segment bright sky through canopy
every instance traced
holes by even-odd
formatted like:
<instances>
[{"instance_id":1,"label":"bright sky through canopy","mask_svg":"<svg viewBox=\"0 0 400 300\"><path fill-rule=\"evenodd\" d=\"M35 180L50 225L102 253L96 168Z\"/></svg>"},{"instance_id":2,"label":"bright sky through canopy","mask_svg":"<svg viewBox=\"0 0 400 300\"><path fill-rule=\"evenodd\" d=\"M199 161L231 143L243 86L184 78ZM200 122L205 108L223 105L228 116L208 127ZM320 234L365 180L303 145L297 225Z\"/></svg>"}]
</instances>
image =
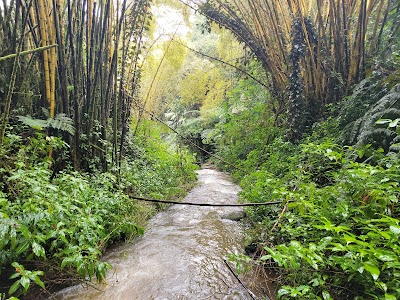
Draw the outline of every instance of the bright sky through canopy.
<instances>
[{"instance_id":1,"label":"bright sky through canopy","mask_svg":"<svg viewBox=\"0 0 400 300\"><path fill-rule=\"evenodd\" d=\"M165 37L161 37L162 40L167 40L171 36L175 34L181 37L185 37L189 33L190 29L185 23L182 13L175 9L165 5L159 6L152 6L152 12L156 19L157 27L156 25L155 37L162 35L166 35Z\"/></svg>"}]
</instances>

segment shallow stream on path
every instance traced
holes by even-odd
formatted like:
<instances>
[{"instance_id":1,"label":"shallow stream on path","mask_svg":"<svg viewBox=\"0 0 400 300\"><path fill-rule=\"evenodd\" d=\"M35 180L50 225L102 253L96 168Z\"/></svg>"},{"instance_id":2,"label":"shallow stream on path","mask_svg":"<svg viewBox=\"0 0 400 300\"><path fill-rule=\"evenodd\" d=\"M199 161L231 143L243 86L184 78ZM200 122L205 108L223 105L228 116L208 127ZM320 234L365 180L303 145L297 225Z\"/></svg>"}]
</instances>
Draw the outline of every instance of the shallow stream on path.
<instances>
[{"instance_id":1,"label":"shallow stream on path","mask_svg":"<svg viewBox=\"0 0 400 300\"><path fill-rule=\"evenodd\" d=\"M229 269L224 261L230 253L243 253L243 235L240 223L226 218L228 214L240 213L241 208L221 208L174 205L152 218L144 235L133 242L114 249L103 258L114 266L109 272L106 282L93 288L80 286L70 287L59 292L51 298L64 300L77 299L81 300L92 299L122 300L201 299L252 299L246 289L242 286ZM198 171L199 184L185 198L184 202L233 204L237 202L237 194L241 188L231 182L228 176L211 168Z\"/></svg>"}]
</instances>

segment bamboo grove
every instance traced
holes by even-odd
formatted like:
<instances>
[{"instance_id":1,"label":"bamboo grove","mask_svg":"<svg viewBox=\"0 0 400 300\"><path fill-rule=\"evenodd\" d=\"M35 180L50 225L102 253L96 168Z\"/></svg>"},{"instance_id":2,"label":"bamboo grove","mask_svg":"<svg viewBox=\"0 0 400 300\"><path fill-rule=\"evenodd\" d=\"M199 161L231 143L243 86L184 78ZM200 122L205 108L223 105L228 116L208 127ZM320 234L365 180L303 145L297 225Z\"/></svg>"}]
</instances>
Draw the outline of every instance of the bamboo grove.
<instances>
[{"instance_id":1,"label":"bamboo grove","mask_svg":"<svg viewBox=\"0 0 400 300\"><path fill-rule=\"evenodd\" d=\"M375 64L374 57L385 57L399 33L399 2L395 0L287 0L218 0L200 1L192 0L185 2L219 24L231 30L247 46L261 63L269 76L271 89L275 97L275 111L277 116L288 109L289 117L290 137L293 141L298 139L304 126L313 121L311 116L317 116L325 104L336 102L349 93L351 86L373 71L381 71L379 65Z\"/></svg>"},{"instance_id":2,"label":"bamboo grove","mask_svg":"<svg viewBox=\"0 0 400 300\"><path fill-rule=\"evenodd\" d=\"M6 128L15 122L17 115L31 116L32 121L45 118L61 120L58 125L48 129L50 134L62 134L64 139L70 146L70 155L75 169L90 170L94 165L104 170L108 169L110 165L117 166L123 155L123 145L129 125L129 120L132 102L137 95L140 73L140 52L143 45L143 34L148 19L150 0L121 1L105 0L98 1L90 0L4 0L0 6L0 36L2 40L0 47L0 85L8 89L0 91L1 133L0 142L3 143ZM73 124L73 130L64 130L62 121Z\"/></svg>"}]
</instances>

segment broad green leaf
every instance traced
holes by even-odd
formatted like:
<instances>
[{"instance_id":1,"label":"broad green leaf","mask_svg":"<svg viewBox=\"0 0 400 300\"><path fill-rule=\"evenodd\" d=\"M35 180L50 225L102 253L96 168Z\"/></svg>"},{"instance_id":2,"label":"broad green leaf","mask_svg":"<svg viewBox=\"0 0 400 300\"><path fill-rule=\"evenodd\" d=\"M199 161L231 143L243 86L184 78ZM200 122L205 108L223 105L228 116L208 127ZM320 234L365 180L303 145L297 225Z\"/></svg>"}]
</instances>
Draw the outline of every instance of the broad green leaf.
<instances>
[{"instance_id":1,"label":"broad green leaf","mask_svg":"<svg viewBox=\"0 0 400 300\"><path fill-rule=\"evenodd\" d=\"M17 272L13 274L8 278L13 279L14 279L20 276L21 276L21 274Z\"/></svg>"},{"instance_id":2,"label":"broad green leaf","mask_svg":"<svg viewBox=\"0 0 400 300\"><path fill-rule=\"evenodd\" d=\"M290 246L297 248L301 248L302 247L300 242L296 241L291 241L290 244Z\"/></svg>"},{"instance_id":3,"label":"broad green leaf","mask_svg":"<svg viewBox=\"0 0 400 300\"><path fill-rule=\"evenodd\" d=\"M87 271L88 273L89 279L91 280L95 272L95 262L92 262L92 261L88 263Z\"/></svg>"},{"instance_id":4,"label":"broad green leaf","mask_svg":"<svg viewBox=\"0 0 400 300\"><path fill-rule=\"evenodd\" d=\"M375 258L376 256L379 260L387 262L391 261L395 261L399 258L392 252L387 250L375 250Z\"/></svg>"},{"instance_id":5,"label":"broad green leaf","mask_svg":"<svg viewBox=\"0 0 400 300\"><path fill-rule=\"evenodd\" d=\"M332 251L338 252L339 251L343 251L348 250L346 249L348 248L343 245L339 243L333 243L331 244L335 247L332 248Z\"/></svg>"},{"instance_id":6,"label":"broad green leaf","mask_svg":"<svg viewBox=\"0 0 400 300\"><path fill-rule=\"evenodd\" d=\"M19 262L14 262L11 264L18 272L18 270L23 272L24 270L25 272L24 266L18 263Z\"/></svg>"},{"instance_id":7,"label":"broad green leaf","mask_svg":"<svg viewBox=\"0 0 400 300\"><path fill-rule=\"evenodd\" d=\"M390 239L390 235L391 236L387 231L379 231L379 234L386 239Z\"/></svg>"},{"instance_id":8,"label":"broad green leaf","mask_svg":"<svg viewBox=\"0 0 400 300\"><path fill-rule=\"evenodd\" d=\"M390 228L390 229L394 234L399 235L400 233L400 226L395 225L391 225Z\"/></svg>"},{"instance_id":9,"label":"broad green leaf","mask_svg":"<svg viewBox=\"0 0 400 300\"><path fill-rule=\"evenodd\" d=\"M344 236L343 236L347 244L347 245L354 242L357 242L357 240L354 235L344 234Z\"/></svg>"},{"instance_id":10,"label":"broad green leaf","mask_svg":"<svg viewBox=\"0 0 400 300\"><path fill-rule=\"evenodd\" d=\"M380 119L375 122L375 123L380 125L385 124L392 122L392 120L390 119Z\"/></svg>"},{"instance_id":11,"label":"broad green leaf","mask_svg":"<svg viewBox=\"0 0 400 300\"><path fill-rule=\"evenodd\" d=\"M330 295L328 291L322 291L322 295L324 300L329 300L333 299Z\"/></svg>"},{"instance_id":12,"label":"broad green leaf","mask_svg":"<svg viewBox=\"0 0 400 300\"><path fill-rule=\"evenodd\" d=\"M278 297L289 294L291 292L286 288L282 288L280 289L279 290L277 294L278 294Z\"/></svg>"},{"instance_id":13,"label":"broad green leaf","mask_svg":"<svg viewBox=\"0 0 400 300\"><path fill-rule=\"evenodd\" d=\"M12 284L8 292L9 296L10 295L16 292L20 286L20 280L18 280Z\"/></svg>"},{"instance_id":14,"label":"broad green leaf","mask_svg":"<svg viewBox=\"0 0 400 300\"><path fill-rule=\"evenodd\" d=\"M44 284L39 277L35 274L34 273L31 277L32 280L38 285L44 289L45 289L45 285ZM43 272L41 272L41 274L38 272L37 271L38 275L43 275Z\"/></svg>"},{"instance_id":15,"label":"broad green leaf","mask_svg":"<svg viewBox=\"0 0 400 300\"><path fill-rule=\"evenodd\" d=\"M388 294L385 294L385 300L397 300L396 296Z\"/></svg>"},{"instance_id":16,"label":"broad green leaf","mask_svg":"<svg viewBox=\"0 0 400 300\"><path fill-rule=\"evenodd\" d=\"M398 261L394 261L396 262L386 262L385 264L385 268L389 268L400 269L400 262Z\"/></svg>"},{"instance_id":17,"label":"broad green leaf","mask_svg":"<svg viewBox=\"0 0 400 300\"><path fill-rule=\"evenodd\" d=\"M333 239L331 236L327 236L327 237L322 238L318 244L318 250L321 250L326 248Z\"/></svg>"},{"instance_id":18,"label":"broad green leaf","mask_svg":"<svg viewBox=\"0 0 400 300\"><path fill-rule=\"evenodd\" d=\"M371 261L367 261L363 263L364 268L371 274L374 280L377 280L380 274L380 271L377 265Z\"/></svg>"},{"instance_id":19,"label":"broad green leaf","mask_svg":"<svg viewBox=\"0 0 400 300\"><path fill-rule=\"evenodd\" d=\"M68 265L68 266L72 264L74 262L74 258L72 257L65 257L62 261L61 265L61 269L62 269L66 266Z\"/></svg>"},{"instance_id":20,"label":"broad green leaf","mask_svg":"<svg viewBox=\"0 0 400 300\"><path fill-rule=\"evenodd\" d=\"M378 282L379 281L375 282L375 285L379 287L382 291L386 292L387 290L387 285L383 282L380 281Z\"/></svg>"},{"instance_id":21,"label":"broad green leaf","mask_svg":"<svg viewBox=\"0 0 400 300\"><path fill-rule=\"evenodd\" d=\"M22 276L20 280L20 283L22 287L23 287L25 292L28 290L30 283L30 279L26 276Z\"/></svg>"},{"instance_id":22,"label":"broad green leaf","mask_svg":"<svg viewBox=\"0 0 400 300\"><path fill-rule=\"evenodd\" d=\"M29 247L30 246L30 242L27 240L26 240L19 244L19 245L16 250L16 254L19 255L26 251Z\"/></svg>"},{"instance_id":23,"label":"broad green leaf","mask_svg":"<svg viewBox=\"0 0 400 300\"><path fill-rule=\"evenodd\" d=\"M44 258L45 258L45 251L43 247L39 244L37 242L33 242L32 245L32 250L36 256L40 256Z\"/></svg>"},{"instance_id":24,"label":"broad green leaf","mask_svg":"<svg viewBox=\"0 0 400 300\"><path fill-rule=\"evenodd\" d=\"M263 261L271 259L273 257L270 255L265 255L263 256L262 256L258 259L262 261Z\"/></svg>"},{"instance_id":25,"label":"broad green leaf","mask_svg":"<svg viewBox=\"0 0 400 300\"><path fill-rule=\"evenodd\" d=\"M31 235L30 231L29 231L28 227L22 224L19 224L19 229L20 231L26 239L30 239Z\"/></svg>"},{"instance_id":26,"label":"broad green leaf","mask_svg":"<svg viewBox=\"0 0 400 300\"><path fill-rule=\"evenodd\" d=\"M389 123L388 127L392 128L397 127L398 124L400 120L400 118L398 118L394 120Z\"/></svg>"}]
</instances>

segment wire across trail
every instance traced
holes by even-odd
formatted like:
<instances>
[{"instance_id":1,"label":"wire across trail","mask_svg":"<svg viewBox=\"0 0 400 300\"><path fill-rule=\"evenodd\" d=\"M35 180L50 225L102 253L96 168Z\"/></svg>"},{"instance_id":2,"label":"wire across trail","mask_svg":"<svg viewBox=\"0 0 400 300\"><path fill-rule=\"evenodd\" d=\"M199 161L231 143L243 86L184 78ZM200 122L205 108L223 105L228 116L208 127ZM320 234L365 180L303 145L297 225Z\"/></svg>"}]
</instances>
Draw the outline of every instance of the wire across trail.
<instances>
[{"instance_id":1,"label":"wire across trail","mask_svg":"<svg viewBox=\"0 0 400 300\"><path fill-rule=\"evenodd\" d=\"M209 207L236 207L263 206L274 205L283 203L283 201L264 202L260 203L249 203L227 204L222 204L204 203L186 202L172 201L166 200L152 199L129 195L130 198L133 199L141 201L157 203L171 204L184 205L194 206Z\"/></svg>"}]
</instances>

